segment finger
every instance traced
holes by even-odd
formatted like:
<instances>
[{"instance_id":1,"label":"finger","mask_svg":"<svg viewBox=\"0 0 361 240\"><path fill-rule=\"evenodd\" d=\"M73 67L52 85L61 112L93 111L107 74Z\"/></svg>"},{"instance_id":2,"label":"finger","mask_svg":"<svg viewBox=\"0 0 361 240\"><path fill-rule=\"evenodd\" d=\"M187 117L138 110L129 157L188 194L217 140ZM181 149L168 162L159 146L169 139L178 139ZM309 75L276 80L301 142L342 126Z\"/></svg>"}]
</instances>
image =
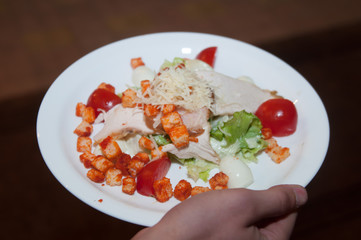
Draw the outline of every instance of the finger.
<instances>
[{"instance_id":1,"label":"finger","mask_svg":"<svg viewBox=\"0 0 361 240\"><path fill-rule=\"evenodd\" d=\"M277 219L273 219L273 220L262 226L259 226L259 230L260 232L264 237L264 239L271 240L283 240L289 239L292 233L296 220L297 216L297 212L293 212Z\"/></svg>"},{"instance_id":2,"label":"finger","mask_svg":"<svg viewBox=\"0 0 361 240\"><path fill-rule=\"evenodd\" d=\"M302 187L297 185L278 185L280 186L273 187L267 190L259 191L253 191L250 195L251 200L253 203L249 210L251 213L247 215L249 216L248 223L252 224L259 221L263 219L277 217L285 215L290 213L296 210L297 208L306 203L307 199L307 194L306 190Z\"/></svg>"}]
</instances>

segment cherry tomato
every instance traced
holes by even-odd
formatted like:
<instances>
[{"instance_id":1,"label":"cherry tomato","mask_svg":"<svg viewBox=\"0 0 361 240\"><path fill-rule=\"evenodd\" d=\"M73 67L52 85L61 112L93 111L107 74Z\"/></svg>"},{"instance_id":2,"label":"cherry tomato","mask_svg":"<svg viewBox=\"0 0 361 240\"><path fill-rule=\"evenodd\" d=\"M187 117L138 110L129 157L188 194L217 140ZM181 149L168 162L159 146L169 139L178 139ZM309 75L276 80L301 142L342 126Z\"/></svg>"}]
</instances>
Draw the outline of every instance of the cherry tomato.
<instances>
[{"instance_id":1,"label":"cherry tomato","mask_svg":"<svg viewBox=\"0 0 361 240\"><path fill-rule=\"evenodd\" d=\"M147 164L140 172L137 177L137 189L138 193L139 193L146 196L154 196L155 192L154 193L153 183L157 180L162 179L167 173L170 167L171 163L168 157L162 157Z\"/></svg>"},{"instance_id":2,"label":"cherry tomato","mask_svg":"<svg viewBox=\"0 0 361 240\"><path fill-rule=\"evenodd\" d=\"M95 111L96 116L98 116L101 111L98 109L102 109L106 111L110 110L112 107L120 103L121 103L121 98L115 94L110 91L106 90L107 89L98 88L92 93L88 99L87 106L93 107Z\"/></svg>"},{"instance_id":3,"label":"cherry tomato","mask_svg":"<svg viewBox=\"0 0 361 240\"><path fill-rule=\"evenodd\" d=\"M294 105L290 100L284 99L270 99L260 105L255 114L261 121L264 128L270 128L272 131L272 135L278 137L287 136L292 134L296 131L297 123L298 118L297 111Z\"/></svg>"},{"instance_id":4,"label":"cherry tomato","mask_svg":"<svg viewBox=\"0 0 361 240\"><path fill-rule=\"evenodd\" d=\"M196 57L196 59L200 60L208 64L212 67L214 67L215 57L216 52L217 48L218 47L210 47L201 51Z\"/></svg>"}]
</instances>

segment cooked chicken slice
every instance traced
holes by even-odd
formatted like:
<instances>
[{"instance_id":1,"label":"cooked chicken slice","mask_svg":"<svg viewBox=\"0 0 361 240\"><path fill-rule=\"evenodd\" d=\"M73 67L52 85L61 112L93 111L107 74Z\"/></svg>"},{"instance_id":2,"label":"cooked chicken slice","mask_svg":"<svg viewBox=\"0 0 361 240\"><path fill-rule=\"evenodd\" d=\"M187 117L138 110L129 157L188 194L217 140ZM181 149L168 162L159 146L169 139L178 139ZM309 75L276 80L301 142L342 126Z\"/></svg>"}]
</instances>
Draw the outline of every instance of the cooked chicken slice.
<instances>
[{"instance_id":1,"label":"cooked chicken slice","mask_svg":"<svg viewBox=\"0 0 361 240\"><path fill-rule=\"evenodd\" d=\"M205 127L208 123L209 115L209 111L207 107L203 107L197 111L188 111L183 109L179 109L178 112L181 116L183 123L187 128L190 133L202 133L203 131L204 125Z\"/></svg>"},{"instance_id":2,"label":"cooked chicken slice","mask_svg":"<svg viewBox=\"0 0 361 240\"><path fill-rule=\"evenodd\" d=\"M213 162L218 164L220 160L220 159L213 149L210 144L210 125L208 122L207 124L204 128L204 132L200 135L198 137L198 142L189 142L189 146L182 148L177 148L172 144L168 144L162 147L162 151L171 153L177 156L177 157L186 159L196 157L194 158L199 158Z\"/></svg>"},{"instance_id":3,"label":"cooked chicken slice","mask_svg":"<svg viewBox=\"0 0 361 240\"><path fill-rule=\"evenodd\" d=\"M119 138L125 137L127 135L132 133L151 134L155 131L147 125L145 119L143 110L138 108L125 108L120 104L111 109L104 115L104 119L105 119L103 128L94 136L95 143L99 143L104 139L109 136L115 136Z\"/></svg>"},{"instance_id":4,"label":"cooked chicken slice","mask_svg":"<svg viewBox=\"0 0 361 240\"><path fill-rule=\"evenodd\" d=\"M265 90L261 89L254 84L246 81L236 79L213 71L197 71L196 73L199 78L206 80L210 83L214 90L215 101L214 102L212 111L214 115L228 115L232 114L237 111L245 110L248 112L255 112L260 105L265 101L272 98L276 97L272 92Z\"/></svg>"}]
</instances>

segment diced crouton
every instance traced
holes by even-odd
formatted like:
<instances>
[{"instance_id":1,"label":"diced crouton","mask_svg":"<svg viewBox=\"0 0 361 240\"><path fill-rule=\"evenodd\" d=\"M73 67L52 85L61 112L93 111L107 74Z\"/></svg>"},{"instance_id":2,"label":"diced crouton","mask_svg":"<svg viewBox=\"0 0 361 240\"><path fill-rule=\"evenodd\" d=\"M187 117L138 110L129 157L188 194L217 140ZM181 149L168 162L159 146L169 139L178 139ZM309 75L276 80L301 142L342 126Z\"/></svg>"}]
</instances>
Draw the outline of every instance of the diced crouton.
<instances>
[{"instance_id":1,"label":"diced crouton","mask_svg":"<svg viewBox=\"0 0 361 240\"><path fill-rule=\"evenodd\" d=\"M163 178L154 182L153 186L155 193L155 197L157 201L161 202L165 202L169 200L173 195L173 191L171 183L169 178L163 177Z\"/></svg>"},{"instance_id":2,"label":"diced crouton","mask_svg":"<svg viewBox=\"0 0 361 240\"><path fill-rule=\"evenodd\" d=\"M136 106L137 94L134 90L130 89L128 89L124 91L121 98L122 102L122 106L125 107L131 108Z\"/></svg>"},{"instance_id":3,"label":"diced crouton","mask_svg":"<svg viewBox=\"0 0 361 240\"><path fill-rule=\"evenodd\" d=\"M123 153L116 159L115 163L115 167L120 170L121 170L123 176L129 176L129 173L127 167L128 164L131 160L131 156L125 153Z\"/></svg>"},{"instance_id":4,"label":"diced crouton","mask_svg":"<svg viewBox=\"0 0 361 240\"><path fill-rule=\"evenodd\" d=\"M164 130L168 133L168 131L172 128L176 126L183 125L183 123L182 119L180 115L177 111L173 111L173 112L168 113L162 116L161 119L161 123Z\"/></svg>"},{"instance_id":5,"label":"diced crouton","mask_svg":"<svg viewBox=\"0 0 361 240\"><path fill-rule=\"evenodd\" d=\"M191 141L197 143L198 143L198 138L197 137L189 136L189 141Z\"/></svg>"},{"instance_id":6,"label":"diced crouton","mask_svg":"<svg viewBox=\"0 0 361 240\"><path fill-rule=\"evenodd\" d=\"M77 102L76 109L75 113L77 115L75 116L82 117L83 111L85 110L86 106L86 105L80 102L78 104Z\"/></svg>"},{"instance_id":7,"label":"diced crouton","mask_svg":"<svg viewBox=\"0 0 361 240\"><path fill-rule=\"evenodd\" d=\"M94 108L90 107L86 107L83 112L82 114L82 118L84 122L85 121L91 124L94 123L96 117Z\"/></svg>"},{"instance_id":8,"label":"diced crouton","mask_svg":"<svg viewBox=\"0 0 361 240\"><path fill-rule=\"evenodd\" d=\"M77 151L80 152L91 152L92 144L92 139L88 137L78 137L77 142Z\"/></svg>"},{"instance_id":9,"label":"diced crouton","mask_svg":"<svg viewBox=\"0 0 361 240\"><path fill-rule=\"evenodd\" d=\"M145 62L143 62L141 57L137 57L139 58L132 58L131 61L131 67L134 69L140 66L146 65L143 63Z\"/></svg>"},{"instance_id":10,"label":"diced crouton","mask_svg":"<svg viewBox=\"0 0 361 240\"><path fill-rule=\"evenodd\" d=\"M162 157L167 156L167 153L162 151L161 149L163 148L159 147L156 149L151 150L151 154L152 160L158 159Z\"/></svg>"},{"instance_id":11,"label":"diced crouton","mask_svg":"<svg viewBox=\"0 0 361 240\"><path fill-rule=\"evenodd\" d=\"M102 152L105 156L107 158L110 160L115 161L115 159L119 157L122 153L122 152L118 144L114 139L113 137L109 136L103 140L99 145L102 151Z\"/></svg>"},{"instance_id":12,"label":"diced crouton","mask_svg":"<svg viewBox=\"0 0 361 240\"><path fill-rule=\"evenodd\" d=\"M150 161L149 155L147 153L143 152L140 152L136 154L133 158L136 158L140 160L146 164Z\"/></svg>"},{"instance_id":13,"label":"diced crouton","mask_svg":"<svg viewBox=\"0 0 361 240\"><path fill-rule=\"evenodd\" d=\"M106 180L106 184L110 186L120 186L122 183L122 177L121 170L115 168L111 168L107 170L105 176Z\"/></svg>"},{"instance_id":14,"label":"diced crouton","mask_svg":"<svg viewBox=\"0 0 361 240\"><path fill-rule=\"evenodd\" d=\"M266 140L268 144L267 149L266 147L265 151L268 155L274 162L278 164L282 162L287 159L290 155L290 153L289 148L279 146L277 142L274 138L269 138L271 139Z\"/></svg>"},{"instance_id":15,"label":"diced crouton","mask_svg":"<svg viewBox=\"0 0 361 240\"><path fill-rule=\"evenodd\" d=\"M144 80L139 84L141 84L141 88L142 94L145 96L143 97L147 97L150 95L145 92L149 89L150 85L150 81L148 80Z\"/></svg>"},{"instance_id":16,"label":"diced crouton","mask_svg":"<svg viewBox=\"0 0 361 240\"><path fill-rule=\"evenodd\" d=\"M90 136L93 131L93 126L89 123L88 122L83 120L77 127L74 131L74 133L80 137L86 137Z\"/></svg>"},{"instance_id":17,"label":"diced crouton","mask_svg":"<svg viewBox=\"0 0 361 240\"><path fill-rule=\"evenodd\" d=\"M179 181L174 190L174 196L177 200L182 201L186 200L191 194L192 188L191 184L187 181L186 180L183 180Z\"/></svg>"},{"instance_id":18,"label":"diced crouton","mask_svg":"<svg viewBox=\"0 0 361 240\"><path fill-rule=\"evenodd\" d=\"M212 190L208 187L207 187L196 186L192 188L191 195L192 196L202 193L209 191L210 191Z\"/></svg>"},{"instance_id":19,"label":"diced crouton","mask_svg":"<svg viewBox=\"0 0 361 240\"><path fill-rule=\"evenodd\" d=\"M100 155L99 156L95 156L97 157L91 163L94 168L104 173L109 169L113 167L114 167L114 165L111 161L104 157Z\"/></svg>"},{"instance_id":20,"label":"diced crouton","mask_svg":"<svg viewBox=\"0 0 361 240\"><path fill-rule=\"evenodd\" d=\"M168 133L171 140L174 145L178 148L184 147L188 145L189 143L189 134L187 129L185 125L179 125L181 126L176 126L170 129Z\"/></svg>"},{"instance_id":21,"label":"diced crouton","mask_svg":"<svg viewBox=\"0 0 361 240\"><path fill-rule=\"evenodd\" d=\"M90 169L87 173L87 177L91 180L97 183L101 183L104 182L105 178L105 176L102 172L95 169Z\"/></svg>"},{"instance_id":22,"label":"diced crouton","mask_svg":"<svg viewBox=\"0 0 361 240\"><path fill-rule=\"evenodd\" d=\"M261 132L265 140L267 140L271 138L272 136L272 130L269 128L263 128L262 127Z\"/></svg>"},{"instance_id":23,"label":"diced crouton","mask_svg":"<svg viewBox=\"0 0 361 240\"><path fill-rule=\"evenodd\" d=\"M140 147L146 149L151 150L155 148L155 146L153 142L154 141L152 141L146 137L142 136L139 140L138 142Z\"/></svg>"},{"instance_id":24,"label":"diced crouton","mask_svg":"<svg viewBox=\"0 0 361 240\"><path fill-rule=\"evenodd\" d=\"M175 107L176 108L174 104L164 104L162 109L162 113L165 114L175 111Z\"/></svg>"},{"instance_id":25,"label":"diced crouton","mask_svg":"<svg viewBox=\"0 0 361 240\"><path fill-rule=\"evenodd\" d=\"M96 155L91 153L92 152L86 152L82 153L79 157L81 162L84 164L85 168L90 168L92 166L91 163L96 157Z\"/></svg>"},{"instance_id":26,"label":"diced crouton","mask_svg":"<svg viewBox=\"0 0 361 240\"><path fill-rule=\"evenodd\" d=\"M160 110L159 106L150 104L145 104L144 107L144 114L148 117L154 117L158 115L159 112L160 114Z\"/></svg>"},{"instance_id":27,"label":"diced crouton","mask_svg":"<svg viewBox=\"0 0 361 240\"><path fill-rule=\"evenodd\" d=\"M104 83L105 82L101 83L98 87L98 88L103 89L104 89L110 92L115 93L115 87L110 84Z\"/></svg>"},{"instance_id":28,"label":"diced crouton","mask_svg":"<svg viewBox=\"0 0 361 240\"><path fill-rule=\"evenodd\" d=\"M129 162L127 166L127 169L129 173L132 177L136 177L138 174L143 168L145 164L144 163L144 162L136 158L132 158Z\"/></svg>"},{"instance_id":29,"label":"diced crouton","mask_svg":"<svg viewBox=\"0 0 361 240\"><path fill-rule=\"evenodd\" d=\"M132 195L133 195L136 189L136 182L134 178L132 177L125 177L124 179L123 177L122 186L122 191L127 194Z\"/></svg>"},{"instance_id":30,"label":"diced crouton","mask_svg":"<svg viewBox=\"0 0 361 240\"><path fill-rule=\"evenodd\" d=\"M229 188L227 186L229 178L225 173L221 172L220 172L216 174L209 180L209 183L212 190L218 190L225 189Z\"/></svg>"}]
</instances>

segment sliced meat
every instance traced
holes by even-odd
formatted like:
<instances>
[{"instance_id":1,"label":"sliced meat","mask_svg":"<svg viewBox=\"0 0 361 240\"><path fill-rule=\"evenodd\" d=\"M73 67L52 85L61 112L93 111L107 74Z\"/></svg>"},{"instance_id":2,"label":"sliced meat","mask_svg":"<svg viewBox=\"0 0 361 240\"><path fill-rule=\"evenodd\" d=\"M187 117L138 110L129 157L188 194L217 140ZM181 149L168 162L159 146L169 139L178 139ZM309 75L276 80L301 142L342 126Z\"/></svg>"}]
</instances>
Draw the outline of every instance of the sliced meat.
<instances>
[{"instance_id":1,"label":"sliced meat","mask_svg":"<svg viewBox=\"0 0 361 240\"><path fill-rule=\"evenodd\" d=\"M199 158L213 162L218 164L220 160L220 159L213 149L210 144L210 125L208 122L205 128L204 127L204 132L200 135L198 137L198 142L189 142L189 144L187 147L178 149L172 144L168 144L162 147L162 151L171 153L177 156L177 157L186 159L196 157L194 158Z\"/></svg>"},{"instance_id":2,"label":"sliced meat","mask_svg":"<svg viewBox=\"0 0 361 240\"><path fill-rule=\"evenodd\" d=\"M119 138L125 137L127 135L133 133L150 134L154 133L154 130L148 126L145 120L144 113L142 109L136 108L125 108L120 104L119 104L106 113L105 112L104 119L105 119L103 128L94 136L95 143L99 143L108 136L115 136Z\"/></svg>"},{"instance_id":3,"label":"sliced meat","mask_svg":"<svg viewBox=\"0 0 361 240\"><path fill-rule=\"evenodd\" d=\"M181 116L183 123L187 128L190 133L195 133L195 134L204 132L203 131L203 129L208 123L209 116L209 112L208 108L204 107L197 111L187 111L183 109L176 110L178 111L178 112Z\"/></svg>"},{"instance_id":4,"label":"sliced meat","mask_svg":"<svg viewBox=\"0 0 361 240\"><path fill-rule=\"evenodd\" d=\"M196 71L198 77L207 81L208 81L214 90L215 100L213 104L213 108L211 109L214 115L229 115L235 112L245 110L254 113L261 104L265 101L272 98L277 97L270 91L264 90L249 82L233 78L213 71Z\"/></svg>"}]
</instances>

